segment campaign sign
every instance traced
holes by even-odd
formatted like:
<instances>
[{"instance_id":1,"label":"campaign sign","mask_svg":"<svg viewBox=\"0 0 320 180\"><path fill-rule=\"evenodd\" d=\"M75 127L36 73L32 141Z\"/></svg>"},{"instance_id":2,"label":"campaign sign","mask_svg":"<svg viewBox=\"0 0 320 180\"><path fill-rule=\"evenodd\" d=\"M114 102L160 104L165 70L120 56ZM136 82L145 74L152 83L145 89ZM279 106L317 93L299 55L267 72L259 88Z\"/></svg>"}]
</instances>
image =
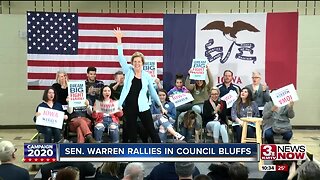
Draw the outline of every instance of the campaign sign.
<instances>
[{"instance_id":1,"label":"campaign sign","mask_svg":"<svg viewBox=\"0 0 320 180\"><path fill-rule=\"evenodd\" d=\"M233 90L230 90L229 93L228 93L222 97L221 96L221 100L222 100L226 101L227 107L227 108L231 108L234 102L237 100L238 96L237 92Z\"/></svg>"},{"instance_id":2,"label":"campaign sign","mask_svg":"<svg viewBox=\"0 0 320 180\"><path fill-rule=\"evenodd\" d=\"M42 163L49 162L53 162L57 161L57 149L56 151L57 146L56 144L40 143L42 144L36 143L38 144L26 143L24 145L24 162L30 162L34 163L35 162Z\"/></svg>"},{"instance_id":3,"label":"campaign sign","mask_svg":"<svg viewBox=\"0 0 320 180\"><path fill-rule=\"evenodd\" d=\"M261 159L264 160L305 160L307 156L307 154L306 145L298 144L262 144L260 149Z\"/></svg>"},{"instance_id":4,"label":"campaign sign","mask_svg":"<svg viewBox=\"0 0 320 180\"><path fill-rule=\"evenodd\" d=\"M52 127L60 129L62 129L64 118L64 112L48 108L40 107L39 106L38 111L40 114L36 119L36 125L39 125Z\"/></svg>"},{"instance_id":5,"label":"campaign sign","mask_svg":"<svg viewBox=\"0 0 320 180\"><path fill-rule=\"evenodd\" d=\"M157 78L157 62L155 61L146 61L143 67L143 70L147 72L152 76L150 77Z\"/></svg>"},{"instance_id":6,"label":"campaign sign","mask_svg":"<svg viewBox=\"0 0 320 180\"><path fill-rule=\"evenodd\" d=\"M85 106L86 96L86 90L85 81L69 81L68 84L68 92L69 100L68 105L71 107L78 107Z\"/></svg>"},{"instance_id":7,"label":"campaign sign","mask_svg":"<svg viewBox=\"0 0 320 180\"><path fill-rule=\"evenodd\" d=\"M275 106L281 107L286 105L290 103L290 101L298 101L299 99L296 91L293 85L294 84L291 84L276 90L271 93L270 95L272 99Z\"/></svg>"},{"instance_id":8,"label":"campaign sign","mask_svg":"<svg viewBox=\"0 0 320 180\"><path fill-rule=\"evenodd\" d=\"M174 94L169 97L169 99L175 106L176 107L177 107L192 101L194 100L193 96L189 93L177 93L179 94Z\"/></svg>"},{"instance_id":9,"label":"campaign sign","mask_svg":"<svg viewBox=\"0 0 320 180\"><path fill-rule=\"evenodd\" d=\"M114 101L106 103L107 102L96 101L96 112L102 112L108 114L113 114L119 111L118 105L118 101Z\"/></svg>"},{"instance_id":10,"label":"campaign sign","mask_svg":"<svg viewBox=\"0 0 320 180\"><path fill-rule=\"evenodd\" d=\"M251 161L251 162L259 160L259 144L249 144L251 143L236 144L218 143L220 144L208 143L201 144L189 143L176 144L168 143L150 143L146 144L126 143L104 143L106 144L98 143L91 144L85 143L73 143L69 144L63 143L59 145L59 161L88 161L92 162L113 161L128 161L151 162L190 161L211 162L215 161L220 162L224 161L226 162L239 161L237 162Z\"/></svg>"},{"instance_id":11,"label":"campaign sign","mask_svg":"<svg viewBox=\"0 0 320 180\"><path fill-rule=\"evenodd\" d=\"M190 75L190 79L197 80L205 80L206 78L207 71L206 70L207 60L205 59L193 59L192 64Z\"/></svg>"}]
</instances>

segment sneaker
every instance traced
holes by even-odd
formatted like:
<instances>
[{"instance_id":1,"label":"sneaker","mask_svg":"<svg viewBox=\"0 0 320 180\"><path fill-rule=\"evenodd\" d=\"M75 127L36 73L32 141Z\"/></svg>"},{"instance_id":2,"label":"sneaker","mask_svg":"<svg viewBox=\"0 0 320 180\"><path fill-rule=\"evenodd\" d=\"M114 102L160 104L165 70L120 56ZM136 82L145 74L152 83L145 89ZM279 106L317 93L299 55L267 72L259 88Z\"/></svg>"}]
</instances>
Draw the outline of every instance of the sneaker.
<instances>
[{"instance_id":1,"label":"sneaker","mask_svg":"<svg viewBox=\"0 0 320 180\"><path fill-rule=\"evenodd\" d=\"M96 140L91 136L93 135L87 135L85 139L86 142L89 143L96 143Z\"/></svg>"},{"instance_id":2,"label":"sneaker","mask_svg":"<svg viewBox=\"0 0 320 180\"><path fill-rule=\"evenodd\" d=\"M177 133L174 135L177 140L184 140L186 138L184 136L179 133Z\"/></svg>"}]
</instances>

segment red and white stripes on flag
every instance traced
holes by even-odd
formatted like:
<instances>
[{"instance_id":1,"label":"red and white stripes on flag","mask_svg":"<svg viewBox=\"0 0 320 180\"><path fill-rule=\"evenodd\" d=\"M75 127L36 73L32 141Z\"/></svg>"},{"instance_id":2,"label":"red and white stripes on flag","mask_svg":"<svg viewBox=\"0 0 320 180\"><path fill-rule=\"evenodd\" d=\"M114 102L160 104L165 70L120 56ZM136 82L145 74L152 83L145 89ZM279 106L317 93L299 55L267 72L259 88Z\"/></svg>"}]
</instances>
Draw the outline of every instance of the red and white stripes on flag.
<instances>
[{"instance_id":1,"label":"red and white stripes on flag","mask_svg":"<svg viewBox=\"0 0 320 180\"><path fill-rule=\"evenodd\" d=\"M66 41L72 36L72 32L69 27L63 30L68 22L68 18L58 18L64 14L68 17L68 13L37 13L33 17L29 17L31 22L34 17L35 23L31 26L28 19L28 29L32 32L33 26L37 26L37 19L38 17L40 22L38 25L41 26L42 18L49 23L57 22L57 28L54 23L52 29L49 25L32 33L28 33L28 53L27 57L28 71L28 89L44 89L48 86L51 86L55 81L56 71L63 70L67 72L70 80L86 80L86 67L93 66L97 68L97 79L102 80L108 85L114 79L113 75L116 71L121 70L117 55L116 40L114 36L113 31L116 27L120 27L124 34L122 41L124 49L124 54L128 61L134 52L139 51L144 54L146 60L156 60L158 68L158 77L162 80L163 68L163 14L117 14L95 13L74 13L77 17L77 30L76 45L76 49L71 49L69 55L66 51L67 47L72 45ZM49 31L58 28L50 35L46 36L46 27ZM55 46L62 49L55 53L55 49L49 50ZM29 49L40 48L38 53ZM34 34L40 37L33 40L36 42L32 42ZM56 32L63 35L55 37ZM42 47L49 51L40 51ZM62 36L66 36L65 40ZM39 46L35 45L37 42ZM62 43L57 42L62 41Z\"/></svg>"}]
</instances>

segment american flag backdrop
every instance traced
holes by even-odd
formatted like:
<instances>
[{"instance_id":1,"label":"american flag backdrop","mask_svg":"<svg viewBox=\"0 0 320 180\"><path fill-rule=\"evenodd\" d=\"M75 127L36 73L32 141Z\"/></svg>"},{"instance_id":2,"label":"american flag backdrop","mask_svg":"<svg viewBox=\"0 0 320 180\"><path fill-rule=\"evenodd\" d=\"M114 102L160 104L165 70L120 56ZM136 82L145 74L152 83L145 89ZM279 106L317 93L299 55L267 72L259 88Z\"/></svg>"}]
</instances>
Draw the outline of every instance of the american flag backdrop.
<instances>
[{"instance_id":1,"label":"american flag backdrop","mask_svg":"<svg viewBox=\"0 0 320 180\"><path fill-rule=\"evenodd\" d=\"M146 60L156 60L158 68L158 77L162 80L163 70L163 14L117 14L95 13L66 13L44 12L27 12L27 40L28 38L27 48L28 52L27 57L28 89L32 90L43 89L52 85L55 81L56 71L63 70L67 72L70 80L86 80L86 70L88 66L93 66L97 67L97 79L102 80L108 85L113 79L113 75L116 71L121 70L117 55L116 43L116 39L113 34L113 29L120 26L124 34L123 43L124 53L128 61L134 52L139 51L145 55Z\"/></svg>"}]
</instances>

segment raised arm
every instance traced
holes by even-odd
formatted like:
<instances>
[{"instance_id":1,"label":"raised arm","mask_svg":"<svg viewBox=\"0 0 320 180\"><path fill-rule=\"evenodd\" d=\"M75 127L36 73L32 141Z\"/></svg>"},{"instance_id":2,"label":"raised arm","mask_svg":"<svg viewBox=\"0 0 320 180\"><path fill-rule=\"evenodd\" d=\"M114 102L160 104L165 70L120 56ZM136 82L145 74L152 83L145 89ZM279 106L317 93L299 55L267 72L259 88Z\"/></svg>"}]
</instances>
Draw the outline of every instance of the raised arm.
<instances>
[{"instance_id":1,"label":"raised arm","mask_svg":"<svg viewBox=\"0 0 320 180\"><path fill-rule=\"evenodd\" d=\"M185 85L188 90L191 91L193 90L195 85L193 84L191 84L190 75L188 75L185 81Z\"/></svg>"},{"instance_id":2,"label":"raised arm","mask_svg":"<svg viewBox=\"0 0 320 180\"><path fill-rule=\"evenodd\" d=\"M209 91L213 86L214 85L213 81L213 77L210 69L207 65L206 69L207 68L208 84L209 89L208 87Z\"/></svg>"},{"instance_id":3,"label":"raised arm","mask_svg":"<svg viewBox=\"0 0 320 180\"><path fill-rule=\"evenodd\" d=\"M121 31L120 27L116 27L118 28L114 29L114 34L117 40L117 44L118 54L119 62L122 68L124 73L126 74L129 70L130 69L130 65L128 65L123 53L122 41L123 33Z\"/></svg>"}]
</instances>

